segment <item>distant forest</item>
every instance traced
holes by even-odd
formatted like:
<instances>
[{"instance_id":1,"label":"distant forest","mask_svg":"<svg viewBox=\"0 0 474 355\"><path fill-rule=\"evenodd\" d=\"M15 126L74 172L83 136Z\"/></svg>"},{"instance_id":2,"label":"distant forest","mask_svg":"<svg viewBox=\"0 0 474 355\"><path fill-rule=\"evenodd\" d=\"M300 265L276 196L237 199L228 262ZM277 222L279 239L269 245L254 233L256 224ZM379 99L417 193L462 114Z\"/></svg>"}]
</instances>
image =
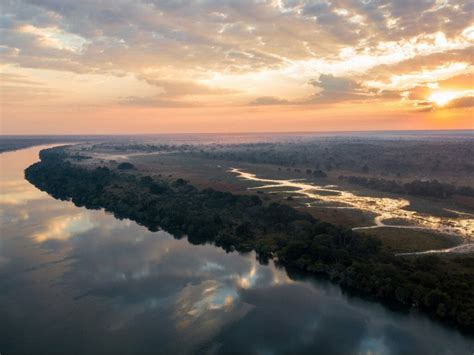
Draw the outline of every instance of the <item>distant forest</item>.
<instances>
[{"instance_id":1,"label":"distant forest","mask_svg":"<svg viewBox=\"0 0 474 355\"><path fill-rule=\"evenodd\" d=\"M97 143L90 149L123 152L166 152L170 154L184 154L202 158L256 164L269 164L281 167L283 169L316 178L323 178L332 175L336 177L340 175L349 177L362 175L368 178L375 177L389 181L372 181L368 183L375 189L391 192L403 193L434 197L436 193L429 191L440 186L443 195L462 194L471 196L473 187L468 181L474 181L474 163L471 157L474 156L474 145L472 140L446 141L431 141L363 139L334 137L317 139L307 142L268 143L218 144L197 145L189 144L157 144L136 142L125 144L118 142ZM463 176L469 188L453 186L437 185L436 180L442 184L449 180L457 180ZM396 187L390 181L406 179L413 179L412 186ZM369 187L364 181L351 180L355 183ZM431 181L430 185L424 181Z\"/></svg>"},{"instance_id":2,"label":"distant forest","mask_svg":"<svg viewBox=\"0 0 474 355\"><path fill-rule=\"evenodd\" d=\"M456 186L451 184L439 182L438 180L430 180L426 181L416 180L406 183L401 183L394 180L390 180L379 178L369 178L361 176L348 176L340 175L338 179L347 181L350 183L376 190L393 193L400 194L416 195L425 197L446 198L450 197L456 194L466 196L474 197L474 189L466 186Z\"/></svg>"}]
</instances>

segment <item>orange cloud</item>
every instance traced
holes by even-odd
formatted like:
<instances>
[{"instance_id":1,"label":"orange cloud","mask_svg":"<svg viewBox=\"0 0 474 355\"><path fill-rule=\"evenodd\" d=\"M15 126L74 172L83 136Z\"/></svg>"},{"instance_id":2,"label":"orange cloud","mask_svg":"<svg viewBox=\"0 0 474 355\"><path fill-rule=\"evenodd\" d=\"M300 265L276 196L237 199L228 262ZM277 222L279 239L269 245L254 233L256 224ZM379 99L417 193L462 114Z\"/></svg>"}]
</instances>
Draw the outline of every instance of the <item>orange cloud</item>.
<instances>
[{"instance_id":1,"label":"orange cloud","mask_svg":"<svg viewBox=\"0 0 474 355\"><path fill-rule=\"evenodd\" d=\"M71 2L56 0L37 2L20 0L2 4L0 38L0 97L1 133L96 133L321 130L435 128L439 124L428 98L438 92L457 92L441 105L444 111L455 108L459 114L448 123L451 128L470 128L468 106L472 84L472 52L474 41L471 8L468 2L446 2L443 6L431 1L365 1L336 0L329 2L251 0L231 3L222 1L150 2L126 0L111 4L103 1ZM417 112L421 106L430 108L430 112Z\"/></svg>"}]
</instances>

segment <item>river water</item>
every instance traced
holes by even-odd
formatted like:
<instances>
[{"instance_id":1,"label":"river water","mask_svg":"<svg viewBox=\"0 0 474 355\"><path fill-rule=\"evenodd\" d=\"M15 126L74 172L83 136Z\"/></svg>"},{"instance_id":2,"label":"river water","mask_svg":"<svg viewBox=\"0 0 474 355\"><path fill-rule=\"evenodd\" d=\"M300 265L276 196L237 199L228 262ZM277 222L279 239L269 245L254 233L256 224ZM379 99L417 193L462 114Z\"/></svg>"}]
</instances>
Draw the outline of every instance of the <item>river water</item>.
<instances>
[{"instance_id":1,"label":"river water","mask_svg":"<svg viewBox=\"0 0 474 355\"><path fill-rule=\"evenodd\" d=\"M261 185L250 189L277 189L286 188L290 190L286 191L279 190L280 193L300 194L314 203L320 203L341 204L344 206L338 208L351 208L372 213L376 215L373 226L352 228L356 230L378 228L384 227L408 229L416 229L429 230L459 236L465 241L464 249L472 251L474 235L474 219L472 215L449 210L458 214L457 218L449 217L439 217L408 210L406 209L411 204L408 200L401 198L395 198L364 196L354 194L348 191L340 190L334 186L330 187L318 185L299 180L293 180L262 178L250 173L233 167L230 172L236 174L239 178L260 183ZM385 224L384 222L391 219L403 220L409 222L414 225L403 225ZM311 202L306 204L311 206Z\"/></svg>"},{"instance_id":2,"label":"river water","mask_svg":"<svg viewBox=\"0 0 474 355\"><path fill-rule=\"evenodd\" d=\"M265 266L257 264L254 254L227 253L211 245L191 245L185 240L178 240L164 232L153 233L129 220L119 220L104 212L75 207L71 202L56 200L24 181L23 170L38 159L40 146L0 155L0 222L0 353L43 353L92 354L101 352L130 354L144 352L168 354L202 353L207 354L233 353L252 354L314 353L329 354L473 354L474 339L444 326L416 312L394 312L381 305L343 294L337 286L321 281L291 280L284 271L271 264Z\"/></svg>"}]
</instances>

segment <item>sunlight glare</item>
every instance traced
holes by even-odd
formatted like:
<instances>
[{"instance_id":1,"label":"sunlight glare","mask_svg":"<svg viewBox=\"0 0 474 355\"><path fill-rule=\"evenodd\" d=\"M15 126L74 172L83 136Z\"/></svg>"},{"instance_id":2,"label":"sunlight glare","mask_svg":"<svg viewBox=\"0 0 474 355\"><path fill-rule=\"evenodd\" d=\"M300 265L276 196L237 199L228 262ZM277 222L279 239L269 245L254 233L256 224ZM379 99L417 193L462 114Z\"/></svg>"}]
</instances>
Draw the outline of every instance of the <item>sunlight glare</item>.
<instances>
[{"instance_id":1,"label":"sunlight glare","mask_svg":"<svg viewBox=\"0 0 474 355\"><path fill-rule=\"evenodd\" d=\"M430 95L428 99L432 102L433 102L438 106L442 106L446 104L450 101L458 97L458 93L450 91L444 91L442 92L437 92Z\"/></svg>"}]
</instances>

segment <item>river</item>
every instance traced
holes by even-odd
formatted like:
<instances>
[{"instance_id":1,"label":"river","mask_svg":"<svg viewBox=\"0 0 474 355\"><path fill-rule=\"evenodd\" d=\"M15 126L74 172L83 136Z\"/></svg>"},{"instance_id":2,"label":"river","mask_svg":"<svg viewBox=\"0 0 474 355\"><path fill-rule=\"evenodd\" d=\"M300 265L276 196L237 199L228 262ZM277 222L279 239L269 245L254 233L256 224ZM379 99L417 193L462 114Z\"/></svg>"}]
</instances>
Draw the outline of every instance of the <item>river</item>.
<instances>
[{"instance_id":1,"label":"river","mask_svg":"<svg viewBox=\"0 0 474 355\"><path fill-rule=\"evenodd\" d=\"M293 180L262 178L236 168L228 170L241 179L257 182L263 184L249 189L277 189L281 193L299 194L313 202L305 203L311 207L311 203L342 204L343 206L337 208L351 208L375 214L374 224L370 226L353 228L355 230L379 228L393 228L429 230L458 236L464 240L463 250L473 251L474 225L474 218L471 214L448 210L457 214L457 218L449 217L439 217L405 209L411 204L408 200L401 198L393 198L356 195L348 191L340 190L335 186L321 186L300 180ZM390 219L403 220L409 222L414 225L402 225L386 224L385 221ZM287 187L288 191L280 190ZM460 250L454 248L450 250Z\"/></svg>"},{"instance_id":2,"label":"river","mask_svg":"<svg viewBox=\"0 0 474 355\"><path fill-rule=\"evenodd\" d=\"M35 188L24 179L23 170L37 160L40 146L0 155L0 220L0 353L61 353L76 354L109 353L218 354L222 353L263 354L303 353L340 354L473 354L474 339L442 325L417 312L395 312L381 305L342 293L339 287L326 282L311 280L290 280L285 271L274 266L257 264L254 254L227 253L211 245L192 245L183 239L179 240L162 231L153 233L129 220L119 220L102 211L79 208L67 201L56 200Z\"/></svg>"}]
</instances>

